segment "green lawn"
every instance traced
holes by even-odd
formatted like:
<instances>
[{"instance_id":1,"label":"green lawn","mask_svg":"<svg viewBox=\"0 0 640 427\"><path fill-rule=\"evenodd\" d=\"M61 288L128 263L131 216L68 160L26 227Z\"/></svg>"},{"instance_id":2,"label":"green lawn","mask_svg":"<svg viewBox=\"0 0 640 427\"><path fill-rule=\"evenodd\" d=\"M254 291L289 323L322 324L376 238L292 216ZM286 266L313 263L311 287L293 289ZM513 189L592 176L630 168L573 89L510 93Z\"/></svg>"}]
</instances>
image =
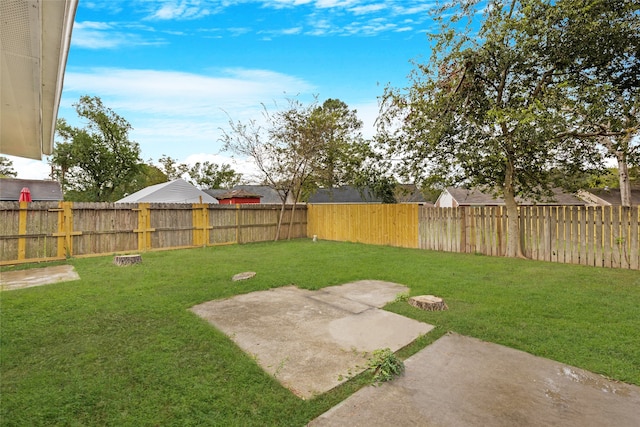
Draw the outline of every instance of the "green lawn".
<instances>
[{"instance_id":1,"label":"green lawn","mask_svg":"<svg viewBox=\"0 0 640 427\"><path fill-rule=\"evenodd\" d=\"M311 290L361 279L387 280L410 286L412 295L433 294L444 297L450 309L444 312L424 312L398 301L388 305L387 309L437 326L431 333L399 353L406 358L450 330L504 345L600 373L614 379L640 385L640 271L626 271L345 243L297 241L144 253L142 264L128 267L113 266L111 257L71 259L82 280L0 293L1 379L0 421L3 426L104 425L116 426L263 425L301 426L340 401L370 379L364 374L336 390L309 401L300 400L265 373L227 338L187 309L195 304L232 295L291 284ZM233 283L231 275L248 270L258 272L254 279Z\"/></svg>"}]
</instances>

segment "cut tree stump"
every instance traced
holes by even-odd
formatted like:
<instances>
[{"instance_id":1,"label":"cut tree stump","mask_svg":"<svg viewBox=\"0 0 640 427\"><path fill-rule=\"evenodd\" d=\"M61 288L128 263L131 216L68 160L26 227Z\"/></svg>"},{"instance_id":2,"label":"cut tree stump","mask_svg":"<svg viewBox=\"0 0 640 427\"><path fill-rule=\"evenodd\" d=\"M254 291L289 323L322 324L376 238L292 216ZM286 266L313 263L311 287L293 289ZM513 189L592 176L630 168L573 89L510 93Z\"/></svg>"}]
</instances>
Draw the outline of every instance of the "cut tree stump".
<instances>
[{"instance_id":1,"label":"cut tree stump","mask_svg":"<svg viewBox=\"0 0 640 427\"><path fill-rule=\"evenodd\" d=\"M118 265L119 266L125 266L135 264L143 262L142 261L141 255L137 254L132 254L134 255L125 255L115 256L114 259L114 264Z\"/></svg>"},{"instance_id":2,"label":"cut tree stump","mask_svg":"<svg viewBox=\"0 0 640 427\"><path fill-rule=\"evenodd\" d=\"M408 301L410 305L414 306L421 309L429 311L436 311L447 310L448 308L446 304L442 298L431 295L422 295L418 296L410 297Z\"/></svg>"}]
</instances>

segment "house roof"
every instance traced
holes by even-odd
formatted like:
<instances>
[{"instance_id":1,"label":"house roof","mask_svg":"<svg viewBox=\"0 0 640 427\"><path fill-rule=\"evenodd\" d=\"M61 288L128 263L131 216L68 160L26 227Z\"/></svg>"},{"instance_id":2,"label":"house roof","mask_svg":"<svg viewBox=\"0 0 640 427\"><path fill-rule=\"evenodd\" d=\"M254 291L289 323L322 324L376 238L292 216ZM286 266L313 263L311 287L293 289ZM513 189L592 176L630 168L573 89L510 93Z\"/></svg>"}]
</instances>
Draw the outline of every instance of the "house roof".
<instances>
[{"instance_id":1,"label":"house roof","mask_svg":"<svg viewBox=\"0 0 640 427\"><path fill-rule=\"evenodd\" d=\"M152 203L203 203L218 204L218 201L213 197L182 179L177 179L172 181L150 186L117 201L115 203L141 203L145 202Z\"/></svg>"},{"instance_id":2,"label":"house roof","mask_svg":"<svg viewBox=\"0 0 640 427\"><path fill-rule=\"evenodd\" d=\"M582 190L579 195L588 202L594 203L600 205L606 205L621 206L621 196L620 189L611 189L597 188L593 189ZM636 206L640 205L640 189L631 189L631 205Z\"/></svg>"},{"instance_id":3,"label":"house roof","mask_svg":"<svg viewBox=\"0 0 640 427\"><path fill-rule=\"evenodd\" d=\"M43 154L50 155L53 151L55 128L74 19L78 0L60 0L54 1L32 0L0 0L0 73L2 77L0 81L0 153L41 160Z\"/></svg>"},{"instance_id":4,"label":"house roof","mask_svg":"<svg viewBox=\"0 0 640 427\"><path fill-rule=\"evenodd\" d=\"M365 188L361 190L351 186L341 186L343 187L333 188L319 189L309 197L308 203L381 203L383 202L381 198L375 196L369 188Z\"/></svg>"},{"instance_id":5,"label":"house roof","mask_svg":"<svg viewBox=\"0 0 640 427\"><path fill-rule=\"evenodd\" d=\"M489 193L483 192L476 188L471 189L451 187L447 187L445 191L449 192L459 206L505 205L504 198L496 197ZM560 189L552 189L553 195L551 198L544 198L540 200L528 199L520 197L516 197L516 201L520 206L543 205L585 205L584 201L573 195L565 192Z\"/></svg>"},{"instance_id":6,"label":"house roof","mask_svg":"<svg viewBox=\"0 0 640 427\"><path fill-rule=\"evenodd\" d=\"M231 190L227 189L214 189L202 190L205 192L215 198L221 197L231 191L242 191L255 196L260 196L260 204L281 204L282 200L277 191L271 187L264 185L236 185ZM239 198L244 196L235 196Z\"/></svg>"},{"instance_id":7,"label":"house roof","mask_svg":"<svg viewBox=\"0 0 640 427\"><path fill-rule=\"evenodd\" d=\"M18 201L20 196L21 191L24 187L28 187L31 195L32 201L59 201L63 200L63 196L61 186L59 182L50 180L34 180L7 178L2 178L0 181L0 201Z\"/></svg>"},{"instance_id":8,"label":"house roof","mask_svg":"<svg viewBox=\"0 0 640 427\"><path fill-rule=\"evenodd\" d=\"M213 197L219 200L225 199L242 198L255 198L259 199L261 196L242 189L238 189L234 190L225 190L225 192L219 194Z\"/></svg>"},{"instance_id":9,"label":"house roof","mask_svg":"<svg viewBox=\"0 0 640 427\"><path fill-rule=\"evenodd\" d=\"M397 202L402 203L414 203L427 204L433 206L433 204L427 202L422 193L415 184L398 184L394 192Z\"/></svg>"}]
</instances>

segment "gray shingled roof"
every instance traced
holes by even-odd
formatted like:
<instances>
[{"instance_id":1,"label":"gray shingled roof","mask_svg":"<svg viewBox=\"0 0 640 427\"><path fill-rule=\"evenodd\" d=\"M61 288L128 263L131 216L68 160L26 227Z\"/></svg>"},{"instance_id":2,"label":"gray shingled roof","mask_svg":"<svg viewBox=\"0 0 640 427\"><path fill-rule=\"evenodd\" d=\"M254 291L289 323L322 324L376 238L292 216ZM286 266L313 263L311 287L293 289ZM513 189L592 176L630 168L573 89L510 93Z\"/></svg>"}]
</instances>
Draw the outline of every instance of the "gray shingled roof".
<instances>
[{"instance_id":1,"label":"gray shingled roof","mask_svg":"<svg viewBox=\"0 0 640 427\"><path fill-rule=\"evenodd\" d=\"M471 189L448 187L447 190L460 206L504 205L504 198L496 197L489 193L483 192L476 188ZM520 206L536 205L560 205L564 206L573 205L585 205L586 203L574 195L564 192L559 189L553 189L553 198L544 198L540 200L527 199L519 197L515 198Z\"/></svg>"},{"instance_id":2,"label":"gray shingled roof","mask_svg":"<svg viewBox=\"0 0 640 427\"><path fill-rule=\"evenodd\" d=\"M34 180L7 178L2 178L0 181L0 201L18 201L23 187L28 187L31 195L32 201L59 201L63 200L63 196L61 186L59 182L50 180Z\"/></svg>"},{"instance_id":3,"label":"gray shingled roof","mask_svg":"<svg viewBox=\"0 0 640 427\"><path fill-rule=\"evenodd\" d=\"M281 204L282 201L277 191L270 187L265 185L238 185L230 189L214 189L202 190L206 193L215 198L219 197L223 197L231 191L243 191L250 194L260 196L260 204Z\"/></svg>"},{"instance_id":4,"label":"gray shingled roof","mask_svg":"<svg viewBox=\"0 0 640 427\"><path fill-rule=\"evenodd\" d=\"M373 195L371 191L367 188L363 189L362 191L352 186L344 186L338 188L318 189L314 194L309 197L308 203L382 203L382 199Z\"/></svg>"},{"instance_id":5,"label":"gray shingled roof","mask_svg":"<svg viewBox=\"0 0 640 427\"><path fill-rule=\"evenodd\" d=\"M611 205L616 206L621 206L621 197L619 189L606 189L598 188L596 189L590 189L584 190ZM634 206L640 205L640 189L631 189L631 205Z\"/></svg>"}]
</instances>

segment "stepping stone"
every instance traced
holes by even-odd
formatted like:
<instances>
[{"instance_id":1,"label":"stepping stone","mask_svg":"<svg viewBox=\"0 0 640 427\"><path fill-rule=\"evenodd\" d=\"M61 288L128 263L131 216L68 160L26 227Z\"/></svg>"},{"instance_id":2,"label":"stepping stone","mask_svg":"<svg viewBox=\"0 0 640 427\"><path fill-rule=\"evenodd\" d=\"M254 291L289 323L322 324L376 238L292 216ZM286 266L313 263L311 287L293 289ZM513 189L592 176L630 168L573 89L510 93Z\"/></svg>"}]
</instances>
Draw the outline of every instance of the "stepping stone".
<instances>
[{"instance_id":1,"label":"stepping stone","mask_svg":"<svg viewBox=\"0 0 640 427\"><path fill-rule=\"evenodd\" d=\"M252 278L256 275L256 272L242 272L244 273L239 273L235 275L232 277L232 281L237 281L246 280Z\"/></svg>"}]
</instances>

